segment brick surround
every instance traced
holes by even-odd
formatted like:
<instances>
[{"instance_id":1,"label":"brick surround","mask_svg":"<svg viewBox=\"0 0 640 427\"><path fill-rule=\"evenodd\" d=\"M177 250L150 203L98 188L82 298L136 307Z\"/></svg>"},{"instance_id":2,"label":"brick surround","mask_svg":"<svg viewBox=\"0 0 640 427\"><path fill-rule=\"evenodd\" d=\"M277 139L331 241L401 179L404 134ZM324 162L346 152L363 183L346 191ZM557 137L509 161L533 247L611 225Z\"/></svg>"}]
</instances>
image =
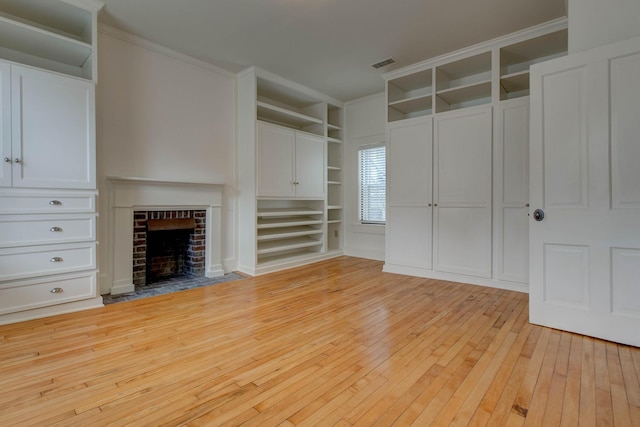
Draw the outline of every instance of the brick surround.
<instances>
[{"instance_id":1,"label":"brick surround","mask_svg":"<svg viewBox=\"0 0 640 427\"><path fill-rule=\"evenodd\" d=\"M134 211L133 228L133 284L137 286L148 284L147 277L147 269L152 273L152 279L163 280L169 277L183 276L190 277L200 277L205 275L206 222L206 210L168 210L164 211ZM164 263L163 265L153 264L148 264L147 255L148 234L147 227L147 221L151 219L173 219L175 218L193 218L195 222L195 228L187 231L184 248L185 253L180 257L184 262L173 261L178 258L173 256L155 257L155 263ZM156 233L165 233L175 240L178 233L161 231Z\"/></svg>"}]
</instances>

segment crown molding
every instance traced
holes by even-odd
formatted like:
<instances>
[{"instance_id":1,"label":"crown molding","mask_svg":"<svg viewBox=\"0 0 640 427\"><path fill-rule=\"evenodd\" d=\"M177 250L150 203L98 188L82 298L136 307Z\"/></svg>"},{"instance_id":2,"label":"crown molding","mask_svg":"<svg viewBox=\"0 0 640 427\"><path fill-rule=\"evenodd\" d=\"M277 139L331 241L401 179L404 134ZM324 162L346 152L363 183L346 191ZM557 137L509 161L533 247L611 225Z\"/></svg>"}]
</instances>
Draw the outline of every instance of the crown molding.
<instances>
[{"instance_id":1,"label":"crown molding","mask_svg":"<svg viewBox=\"0 0 640 427\"><path fill-rule=\"evenodd\" d=\"M207 62L179 52L132 34L123 31L99 22L98 29L98 33L107 36L135 45L154 52L183 62L200 67L224 77L235 79L236 74Z\"/></svg>"}]
</instances>

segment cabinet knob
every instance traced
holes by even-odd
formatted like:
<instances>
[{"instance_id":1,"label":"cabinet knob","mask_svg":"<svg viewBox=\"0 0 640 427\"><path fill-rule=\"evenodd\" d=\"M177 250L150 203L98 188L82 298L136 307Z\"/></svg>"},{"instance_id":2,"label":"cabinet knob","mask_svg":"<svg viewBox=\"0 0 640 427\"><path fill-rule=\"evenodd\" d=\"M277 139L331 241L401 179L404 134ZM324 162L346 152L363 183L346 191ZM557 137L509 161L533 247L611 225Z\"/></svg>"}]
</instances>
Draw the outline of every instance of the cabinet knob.
<instances>
[{"instance_id":1,"label":"cabinet knob","mask_svg":"<svg viewBox=\"0 0 640 427\"><path fill-rule=\"evenodd\" d=\"M55 206L59 206L63 203L57 200L51 200L49 203L49 205Z\"/></svg>"},{"instance_id":2,"label":"cabinet knob","mask_svg":"<svg viewBox=\"0 0 640 427\"><path fill-rule=\"evenodd\" d=\"M11 161L12 160L8 157L4 157L4 162L6 163L10 163Z\"/></svg>"},{"instance_id":3,"label":"cabinet knob","mask_svg":"<svg viewBox=\"0 0 640 427\"><path fill-rule=\"evenodd\" d=\"M527 203L526 202L525 207L529 207L530 205L531 204Z\"/></svg>"},{"instance_id":4,"label":"cabinet knob","mask_svg":"<svg viewBox=\"0 0 640 427\"><path fill-rule=\"evenodd\" d=\"M21 159L19 158L15 158L14 160L14 164L15 163L17 164L21 162Z\"/></svg>"},{"instance_id":5,"label":"cabinet knob","mask_svg":"<svg viewBox=\"0 0 640 427\"><path fill-rule=\"evenodd\" d=\"M50 290L51 293L61 293L63 292L63 288L57 287Z\"/></svg>"},{"instance_id":6,"label":"cabinet knob","mask_svg":"<svg viewBox=\"0 0 640 427\"><path fill-rule=\"evenodd\" d=\"M436 203L432 206L436 207L439 205Z\"/></svg>"},{"instance_id":7,"label":"cabinet knob","mask_svg":"<svg viewBox=\"0 0 640 427\"><path fill-rule=\"evenodd\" d=\"M428 207L432 207L432 204L430 203L429 202Z\"/></svg>"},{"instance_id":8,"label":"cabinet knob","mask_svg":"<svg viewBox=\"0 0 640 427\"><path fill-rule=\"evenodd\" d=\"M50 232L61 232L64 230L60 227L51 227L50 230Z\"/></svg>"},{"instance_id":9,"label":"cabinet knob","mask_svg":"<svg viewBox=\"0 0 640 427\"><path fill-rule=\"evenodd\" d=\"M63 258L61 257L52 257L51 259L50 257L50 262L63 262Z\"/></svg>"}]
</instances>

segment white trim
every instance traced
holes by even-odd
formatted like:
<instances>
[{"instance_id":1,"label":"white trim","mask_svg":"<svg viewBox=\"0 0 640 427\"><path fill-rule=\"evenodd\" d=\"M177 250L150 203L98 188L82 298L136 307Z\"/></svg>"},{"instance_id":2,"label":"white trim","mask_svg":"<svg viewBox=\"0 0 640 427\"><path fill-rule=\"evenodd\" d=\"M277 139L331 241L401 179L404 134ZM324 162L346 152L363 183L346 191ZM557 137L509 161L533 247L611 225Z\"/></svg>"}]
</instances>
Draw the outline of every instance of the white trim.
<instances>
[{"instance_id":1,"label":"white trim","mask_svg":"<svg viewBox=\"0 0 640 427\"><path fill-rule=\"evenodd\" d=\"M104 2L96 0L61 0L64 2L71 5L96 13L100 11L104 6Z\"/></svg>"},{"instance_id":2,"label":"white trim","mask_svg":"<svg viewBox=\"0 0 640 427\"><path fill-rule=\"evenodd\" d=\"M447 273L431 270L394 264L385 263L383 267L383 272L407 275L418 277L457 282L466 284L483 286L514 291L525 293L529 294L529 288L527 284L516 283L492 279L475 277L452 273Z\"/></svg>"},{"instance_id":3,"label":"white trim","mask_svg":"<svg viewBox=\"0 0 640 427\"><path fill-rule=\"evenodd\" d=\"M384 261L385 257L384 251L351 247L345 247L345 255L355 257L375 260L380 261Z\"/></svg>"},{"instance_id":4,"label":"white trim","mask_svg":"<svg viewBox=\"0 0 640 427\"><path fill-rule=\"evenodd\" d=\"M111 37L143 48L173 59L206 69L221 76L235 79L236 74L207 62L192 57L137 36L112 27L103 23L99 23L97 32L101 35Z\"/></svg>"},{"instance_id":5,"label":"white trim","mask_svg":"<svg viewBox=\"0 0 640 427\"><path fill-rule=\"evenodd\" d=\"M354 233L370 234L379 235L385 235L386 224L371 224L355 223L351 225L351 231Z\"/></svg>"}]
</instances>

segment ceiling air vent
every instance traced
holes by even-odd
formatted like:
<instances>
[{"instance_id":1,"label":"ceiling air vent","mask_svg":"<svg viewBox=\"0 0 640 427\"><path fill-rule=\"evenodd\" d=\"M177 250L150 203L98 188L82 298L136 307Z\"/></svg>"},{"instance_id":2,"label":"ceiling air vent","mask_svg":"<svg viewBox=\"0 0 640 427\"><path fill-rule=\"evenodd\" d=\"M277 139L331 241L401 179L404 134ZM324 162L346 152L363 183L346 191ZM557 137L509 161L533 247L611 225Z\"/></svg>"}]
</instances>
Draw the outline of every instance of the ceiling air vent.
<instances>
[{"instance_id":1,"label":"ceiling air vent","mask_svg":"<svg viewBox=\"0 0 640 427\"><path fill-rule=\"evenodd\" d=\"M395 59L394 59L390 57L386 59L372 65L372 66L374 69L378 69L385 66L392 64L396 62Z\"/></svg>"}]
</instances>

